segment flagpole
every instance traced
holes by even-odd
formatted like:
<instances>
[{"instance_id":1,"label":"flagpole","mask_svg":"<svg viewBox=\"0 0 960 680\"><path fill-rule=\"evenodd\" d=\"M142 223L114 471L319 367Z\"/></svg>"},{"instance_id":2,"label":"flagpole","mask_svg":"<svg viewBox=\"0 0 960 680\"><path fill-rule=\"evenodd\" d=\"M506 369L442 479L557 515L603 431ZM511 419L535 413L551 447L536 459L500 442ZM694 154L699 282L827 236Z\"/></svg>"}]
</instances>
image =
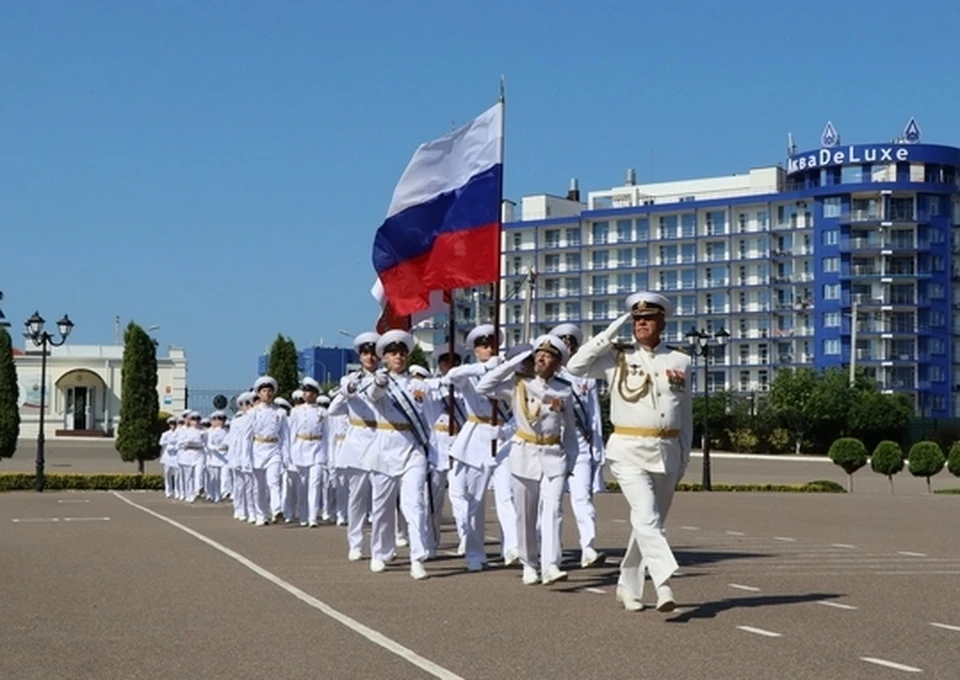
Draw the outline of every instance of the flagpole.
<instances>
[{"instance_id":1,"label":"flagpole","mask_svg":"<svg viewBox=\"0 0 960 680\"><path fill-rule=\"evenodd\" d=\"M448 361L452 364L456 352L455 343L456 332L455 311L455 305L452 289L449 293L448 314ZM451 382L448 389L447 399L448 417L448 433L452 438L456 433L455 408L455 388Z\"/></svg>"},{"instance_id":2,"label":"flagpole","mask_svg":"<svg viewBox=\"0 0 960 680\"><path fill-rule=\"evenodd\" d=\"M498 190L499 200L497 206L497 218L499 223L496 266L496 277L493 288L493 314L494 342L497 343L496 351L499 355L500 345L500 317L501 295L503 227L502 221L503 213L503 206L505 162L505 79L501 74L498 100L501 107L500 161L501 165L498 184ZM491 425L496 428L499 424L497 400L491 398ZM495 458L497 454L498 437L491 440L491 455Z\"/></svg>"}]
</instances>

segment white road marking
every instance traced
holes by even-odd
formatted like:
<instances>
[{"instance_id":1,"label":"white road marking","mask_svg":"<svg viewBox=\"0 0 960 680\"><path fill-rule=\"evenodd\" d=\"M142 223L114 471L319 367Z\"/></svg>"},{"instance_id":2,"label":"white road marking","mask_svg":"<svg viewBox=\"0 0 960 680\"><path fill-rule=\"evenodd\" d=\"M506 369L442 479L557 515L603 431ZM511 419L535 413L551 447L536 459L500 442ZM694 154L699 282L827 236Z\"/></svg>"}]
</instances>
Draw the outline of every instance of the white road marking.
<instances>
[{"instance_id":1,"label":"white road marking","mask_svg":"<svg viewBox=\"0 0 960 680\"><path fill-rule=\"evenodd\" d=\"M65 517L64 520L66 522L71 522L94 521L110 521L110 517Z\"/></svg>"},{"instance_id":2,"label":"white road marking","mask_svg":"<svg viewBox=\"0 0 960 680\"><path fill-rule=\"evenodd\" d=\"M960 626L931 622L930 624L931 626L939 628L956 632L960 632Z\"/></svg>"},{"instance_id":3,"label":"white road marking","mask_svg":"<svg viewBox=\"0 0 960 680\"><path fill-rule=\"evenodd\" d=\"M796 542L796 539L794 538L779 536L775 536L774 539L775 540L783 542Z\"/></svg>"},{"instance_id":4,"label":"white road marking","mask_svg":"<svg viewBox=\"0 0 960 680\"><path fill-rule=\"evenodd\" d=\"M848 549L854 549L858 548L854 545L850 544L836 543L831 544L832 548L833 547Z\"/></svg>"},{"instance_id":5,"label":"white road marking","mask_svg":"<svg viewBox=\"0 0 960 680\"><path fill-rule=\"evenodd\" d=\"M737 626L738 629L748 632L764 636L771 637L779 637L783 636L779 633L749 626L744 626L740 625L742 626Z\"/></svg>"},{"instance_id":6,"label":"white road marking","mask_svg":"<svg viewBox=\"0 0 960 680\"><path fill-rule=\"evenodd\" d=\"M826 601L817 601L817 604L823 605L845 610L857 610L856 606L836 602Z\"/></svg>"},{"instance_id":7,"label":"white road marking","mask_svg":"<svg viewBox=\"0 0 960 680\"><path fill-rule=\"evenodd\" d=\"M606 594L606 591L602 589L593 587L588 587L583 589L587 592L599 594Z\"/></svg>"},{"instance_id":8,"label":"white road marking","mask_svg":"<svg viewBox=\"0 0 960 680\"><path fill-rule=\"evenodd\" d=\"M79 500L69 500L61 499L56 502L59 503L90 503L89 499Z\"/></svg>"},{"instance_id":9,"label":"white road marking","mask_svg":"<svg viewBox=\"0 0 960 680\"><path fill-rule=\"evenodd\" d=\"M611 521L614 523L625 523L628 521L625 519L612 519Z\"/></svg>"},{"instance_id":10,"label":"white road marking","mask_svg":"<svg viewBox=\"0 0 960 680\"><path fill-rule=\"evenodd\" d=\"M693 531L698 531L699 529L698 527L692 526L681 526L680 528L684 530Z\"/></svg>"},{"instance_id":11,"label":"white road marking","mask_svg":"<svg viewBox=\"0 0 960 680\"><path fill-rule=\"evenodd\" d=\"M870 663L890 668L907 672L922 673L922 669L886 660L873 657L860 657L861 660Z\"/></svg>"},{"instance_id":12,"label":"white road marking","mask_svg":"<svg viewBox=\"0 0 960 680\"><path fill-rule=\"evenodd\" d=\"M59 522L59 518L55 517L50 517L46 518L15 518L11 520L14 523L48 523Z\"/></svg>"},{"instance_id":13,"label":"white road marking","mask_svg":"<svg viewBox=\"0 0 960 680\"><path fill-rule=\"evenodd\" d=\"M746 591L755 592L759 592L761 588L733 583L727 585L732 588Z\"/></svg>"},{"instance_id":14,"label":"white road marking","mask_svg":"<svg viewBox=\"0 0 960 680\"><path fill-rule=\"evenodd\" d=\"M925 557L928 555L925 553L906 551L898 551L898 554L901 555L911 557Z\"/></svg>"},{"instance_id":15,"label":"white road marking","mask_svg":"<svg viewBox=\"0 0 960 680\"><path fill-rule=\"evenodd\" d=\"M121 501L178 529L204 543L239 563L261 577L279 587L303 602L352 630L368 640L435 677L445 680L464 680L461 676L425 658L375 630L364 625L305 592L245 557L208 537L180 523L135 502L116 492L111 492Z\"/></svg>"},{"instance_id":16,"label":"white road marking","mask_svg":"<svg viewBox=\"0 0 960 680\"><path fill-rule=\"evenodd\" d=\"M725 533L729 535L736 536L745 536L745 532L733 531L726 531Z\"/></svg>"}]
</instances>

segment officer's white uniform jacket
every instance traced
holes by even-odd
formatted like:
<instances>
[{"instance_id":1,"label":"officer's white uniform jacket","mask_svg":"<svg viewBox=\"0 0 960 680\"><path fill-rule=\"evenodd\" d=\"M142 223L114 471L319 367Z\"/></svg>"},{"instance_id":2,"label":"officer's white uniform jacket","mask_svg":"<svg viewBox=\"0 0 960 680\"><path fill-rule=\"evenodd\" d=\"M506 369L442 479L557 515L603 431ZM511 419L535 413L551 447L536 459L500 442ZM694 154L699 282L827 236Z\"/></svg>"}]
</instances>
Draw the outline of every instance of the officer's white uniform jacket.
<instances>
[{"instance_id":1,"label":"officer's white uniform jacket","mask_svg":"<svg viewBox=\"0 0 960 680\"><path fill-rule=\"evenodd\" d=\"M580 457L586 459L592 458L595 463L602 464L604 460L604 447L602 427L602 419L596 382L593 378L573 376L565 367L558 372L558 377L561 382L569 383L571 391L574 416L577 427L577 435Z\"/></svg>"},{"instance_id":2,"label":"officer's white uniform jacket","mask_svg":"<svg viewBox=\"0 0 960 680\"><path fill-rule=\"evenodd\" d=\"M326 464L326 425L325 410L320 408L317 404L308 404L304 403L292 409L289 421L290 439L290 460L292 465L300 467L307 467Z\"/></svg>"},{"instance_id":3,"label":"officer's white uniform jacket","mask_svg":"<svg viewBox=\"0 0 960 680\"><path fill-rule=\"evenodd\" d=\"M178 453L178 464L185 466L194 466L202 463L204 451L206 447L206 437L205 432L198 427L184 427L181 431L178 437L179 452Z\"/></svg>"},{"instance_id":4,"label":"officer's white uniform jacket","mask_svg":"<svg viewBox=\"0 0 960 680\"><path fill-rule=\"evenodd\" d=\"M434 428L437 447L437 459L434 469L441 471L446 471L450 469L450 451L459 431L463 427L466 420L466 410L463 398L459 391L454 388L454 421L453 434L450 433L450 404L449 400L451 387L442 385L440 378L432 378L425 381L429 389L423 404L424 415L428 425Z\"/></svg>"},{"instance_id":5,"label":"officer's white uniform jacket","mask_svg":"<svg viewBox=\"0 0 960 680\"><path fill-rule=\"evenodd\" d=\"M289 458L289 427L287 415L283 408L274 404L260 403L247 413L244 420L249 419L247 443L249 452L248 456L254 469L262 469L278 462L284 469L288 464Z\"/></svg>"},{"instance_id":6,"label":"officer's white uniform jacket","mask_svg":"<svg viewBox=\"0 0 960 680\"><path fill-rule=\"evenodd\" d=\"M224 427L210 428L207 433L207 450L206 465L213 467L224 467L227 463L228 441L229 433Z\"/></svg>"},{"instance_id":7,"label":"officer's white uniform jacket","mask_svg":"<svg viewBox=\"0 0 960 680\"><path fill-rule=\"evenodd\" d=\"M168 429L161 435L160 440L161 453L160 462L163 465L172 466L177 464L177 448L176 444L177 436L177 431Z\"/></svg>"},{"instance_id":8,"label":"officer's white uniform jacket","mask_svg":"<svg viewBox=\"0 0 960 680\"><path fill-rule=\"evenodd\" d=\"M579 452L576 434L576 426L571 403L572 397L570 386L554 377L546 381L538 377L529 378L516 375L515 370L530 354L524 353L490 371L478 382L477 392L485 396L512 400L514 426L508 459L511 472L516 477L533 480L567 475L572 469Z\"/></svg>"},{"instance_id":9,"label":"officer's white uniform jacket","mask_svg":"<svg viewBox=\"0 0 960 680\"><path fill-rule=\"evenodd\" d=\"M368 470L361 461L365 451L374 444L376 428L370 424L376 422L376 408L370 400L369 391L373 386L374 373L363 370L350 373L341 379L340 391L332 401L327 416L346 416L347 427L343 440L337 449L336 458L336 469ZM351 394L348 388L352 384L356 390Z\"/></svg>"},{"instance_id":10,"label":"officer's white uniform jacket","mask_svg":"<svg viewBox=\"0 0 960 680\"><path fill-rule=\"evenodd\" d=\"M466 421L449 451L449 456L475 468L494 465L497 461L491 454L491 442L498 438L498 429L492 427L492 410L490 400L477 392L477 383L486 372L497 366L500 361L499 357L494 357L486 362L463 365L450 369L442 381L442 385L453 384L462 396L466 411ZM504 425L506 419L498 415L498 425Z\"/></svg>"},{"instance_id":11,"label":"officer's white uniform jacket","mask_svg":"<svg viewBox=\"0 0 960 680\"><path fill-rule=\"evenodd\" d=\"M252 470L252 462L250 458L251 451L247 443L251 437L249 429L251 421L244 412L238 412L232 421L227 441L228 449L228 465L234 469L248 472Z\"/></svg>"},{"instance_id":12,"label":"officer's white uniform jacket","mask_svg":"<svg viewBox=\"0 0 960 680\"><path fill-rule=\"evenodd\" d=\"M611 397L611 421L614 426L614 432L607 443L606 456L610 461L634 464L650 472L669 473L685 470L688 463L692 439L692 405L690 379L691 358L682 352L668 348L662 343L652 350L638 345L616 346L613 342L620 324L615 324L583 345L569 361L567 367L571 374L607 380ZM665 374L668 370L677 372L683 377L672 380Z\"/></svg>"},{"instance_id":13,"label":"officer's white uniform jacket","mask_svg":"<svg viewBox=\"0 0 960 680\"><path fill-rule=\"evenodd\" d=\"M425 466L428 460L436 462L436 440L425 419L422 405L429 388L423 381L406 374L391 373L387 376L378 376L369 390L371 402L376 406L376 422L372 424L375 439L373 445L367 448L362 457L365 469L396 477L417 465ZM385 385L379 382L380 377L386 377Z\"/></svg>"}]
</instances>

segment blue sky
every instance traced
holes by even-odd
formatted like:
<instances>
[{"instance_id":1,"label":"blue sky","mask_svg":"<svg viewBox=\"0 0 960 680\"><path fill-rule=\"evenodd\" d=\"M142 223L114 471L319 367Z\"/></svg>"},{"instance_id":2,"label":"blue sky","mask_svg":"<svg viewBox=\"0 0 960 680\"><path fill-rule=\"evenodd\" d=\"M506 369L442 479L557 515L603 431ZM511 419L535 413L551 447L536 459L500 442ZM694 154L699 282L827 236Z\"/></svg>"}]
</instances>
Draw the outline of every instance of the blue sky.
<instances>
[{"instance_id":1,"label":"blue sky","mask_svg":"<svg viewBox=\"0 0 960 680\"><path fill-rule=\"evenodd\" d=\"M506 195L564 192L571 177L578 177L583 191L621 184L627 167L636 167L641 182L731 173L783 161L788 131L802 149L815 148L825 121L831 119L846 142L887 141L915 115L927 142L960 145L956 73L960 16L953 4L870 1L779 3L764 2L604 3L410 0L401 4L368 0L299 2L207 1L3 2L0 35L0 281L3 311L15 324L38 308L51 322L67 311L77 323L72 343L112 343L114 317L161 326L157 339L187 349L192 388L239 388L255 376L257 356L280 331L301 345L344 343L336 329L365 330L376 320L370 247L397 180L416 145L476 116L494 102L501 73L507 81Z\"/></svg>"}]
</instances>

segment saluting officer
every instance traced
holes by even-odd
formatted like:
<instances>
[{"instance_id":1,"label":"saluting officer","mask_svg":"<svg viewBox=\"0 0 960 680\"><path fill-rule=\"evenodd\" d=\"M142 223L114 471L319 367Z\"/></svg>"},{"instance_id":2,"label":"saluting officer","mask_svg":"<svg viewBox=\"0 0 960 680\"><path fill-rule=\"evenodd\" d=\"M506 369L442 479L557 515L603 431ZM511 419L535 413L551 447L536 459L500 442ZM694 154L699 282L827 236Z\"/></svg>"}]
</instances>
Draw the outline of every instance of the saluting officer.
<instances>
[{"instance_id":1,"label":"saluting officer","mask_svg":"<svg viewBox=\"0 0 960 680\"><path fill-rule=\"evenodd\" d=\"M688 466L692 437L692 403L688 380L691 361L688 354L669 348L660 341L670 307L668 300L657 293L639 292L626 299L627 313L616 320L602 333L589 341L569 360L568 369L574 375L605 379L610 387L613 432L607 444L606 455L624 496L630 506L632 532L620 569L617 597L628 611L640 611L645 566L656 588L658 610L668 612L676 608L674 596L668 582L678 566L664 533L663 526L677 484ZM615 342L618 330L632 318L634 343L623 347Z\"/></svg>"}]
</instances>

